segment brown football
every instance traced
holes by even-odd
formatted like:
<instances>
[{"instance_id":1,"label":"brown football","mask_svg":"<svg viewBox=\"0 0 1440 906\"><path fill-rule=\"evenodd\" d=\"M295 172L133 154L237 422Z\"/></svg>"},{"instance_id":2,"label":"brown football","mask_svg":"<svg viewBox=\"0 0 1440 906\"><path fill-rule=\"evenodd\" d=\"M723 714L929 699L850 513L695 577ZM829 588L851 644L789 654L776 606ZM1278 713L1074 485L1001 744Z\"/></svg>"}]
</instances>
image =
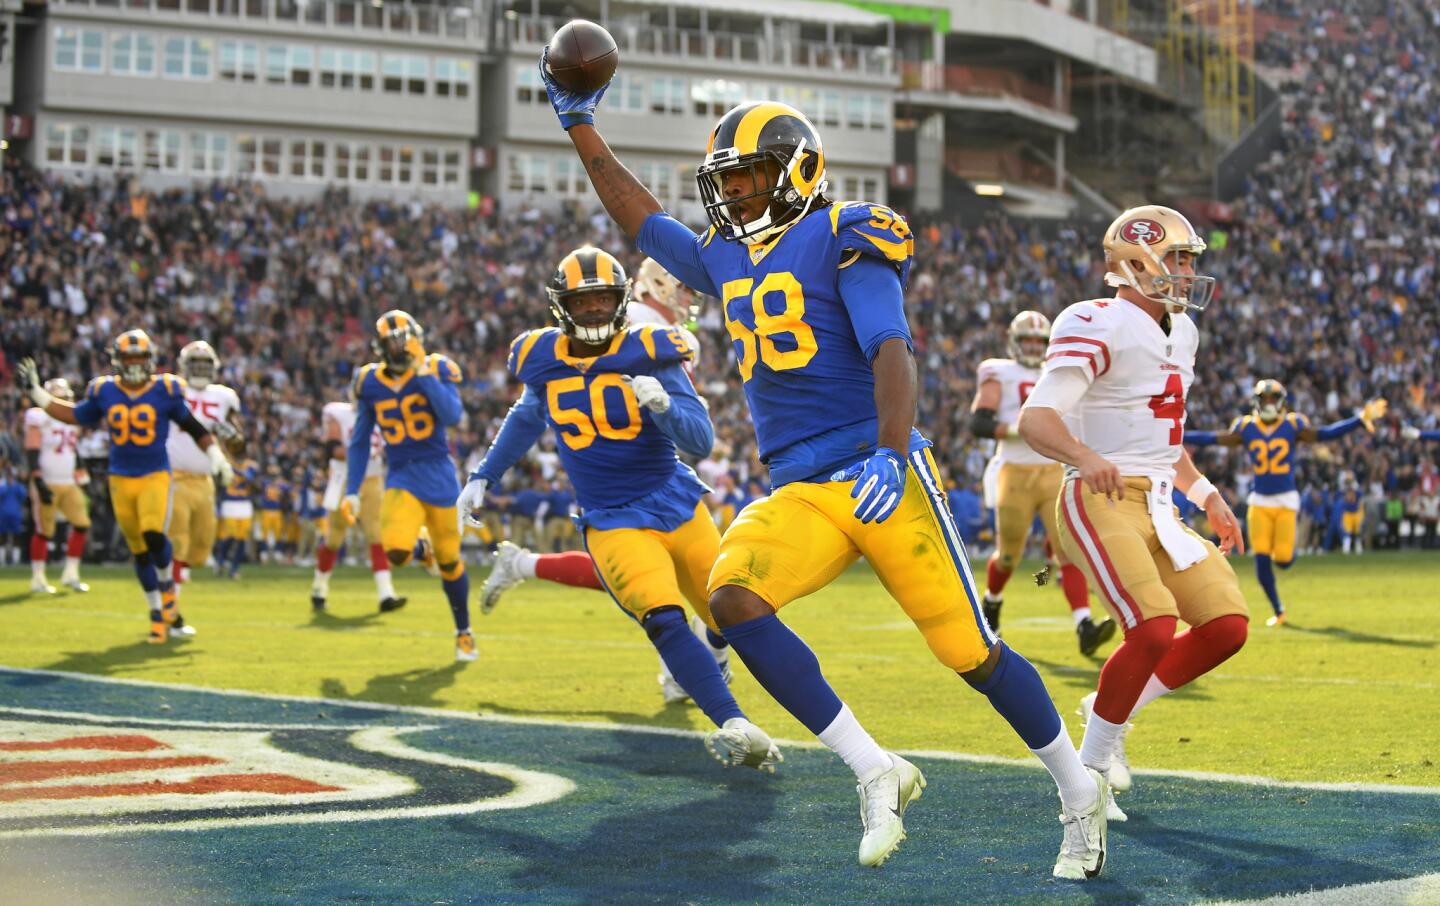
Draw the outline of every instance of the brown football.
<instances>
[{"instance_id":1,"label":"brown football","mask_svg":"<svg viewBox=\"0 0 1440 906\"><path fill-rule=\"evenodd\" d=\"M562 87L575 92L587 93L596 91L608 84L615 72L618 62L618 49L615 41L608 31L601 26L588 20L575 19L558 29L550 40L547 59L551 74Z\"/></svg>"}]
</instances>

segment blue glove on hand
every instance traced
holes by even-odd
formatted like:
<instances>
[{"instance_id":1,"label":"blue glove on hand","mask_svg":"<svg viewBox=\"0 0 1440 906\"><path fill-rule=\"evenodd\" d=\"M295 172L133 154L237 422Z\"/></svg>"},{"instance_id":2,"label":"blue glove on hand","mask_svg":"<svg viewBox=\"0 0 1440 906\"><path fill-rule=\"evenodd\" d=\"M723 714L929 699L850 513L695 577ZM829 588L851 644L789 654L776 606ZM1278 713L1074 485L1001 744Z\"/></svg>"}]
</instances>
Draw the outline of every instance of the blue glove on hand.
<instances>
[{"instance_id":1,"label":"blue glove on hand","mask_svg":"<svg viewBox=\"0 0 1440 906\"><path fill-rule=\"evenodd\" d=\"M884 522L896 509L903 495L906 477L906 466L904 458L892 448L878 447L869 458L847 469L836 472L831 477L832 481L855 480L850 497L860 499L853 513L863 524Z\"/></svg>"},{"instance_id":2,"label":"blue glove on hand","mask_svg":"<svg viewBox=\"0 0 1440 906\"><path fill-rule=\"evenodd\" d=\"M579 93L564 88L555 81L548 68L548 44L539 63L540 74L549 99L562 125L566 130L578 124L593 124L594 111L608 87L607 85L592 93Z\"/></svg>"}]
</instances>

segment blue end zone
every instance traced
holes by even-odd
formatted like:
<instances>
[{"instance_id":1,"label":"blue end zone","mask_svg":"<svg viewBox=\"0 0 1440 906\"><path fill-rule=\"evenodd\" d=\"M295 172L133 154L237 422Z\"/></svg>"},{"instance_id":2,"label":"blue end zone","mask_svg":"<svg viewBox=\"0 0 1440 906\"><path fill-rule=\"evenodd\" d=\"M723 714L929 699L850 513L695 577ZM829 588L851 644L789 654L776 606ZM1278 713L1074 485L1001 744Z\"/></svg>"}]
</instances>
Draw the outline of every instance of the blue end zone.
<instances>
[{"instance_id":1,"label":"blue end zone","mask_svg":"<svg viewBox=\"0 0 1440 906\"><path fill-rule=\"evenodd\" d=\"M1247 898L1413 876L1434 870L1440 838L1440 796L1333 792L1142 776L1124 803L1132 820L1112 827L1106 875L1083 886L1053 881L1049 875L1061 836L1053 787L1042 771L917 757L930 782L926 797L907 814L909 840L881 870L862 869L854 862L860 831L852 779L829 752L791 748L778 776L722 769L706 755L698 735L609 731L337 704L98 682L75 677L0 671L0 744L0 798L0 879L24 879L56 900L82 901L108 890L157 902L265 902L352 899L382 902L860 903L913 902L1038 903L1178 903L1210 898ZM13 799L17 728L69 724L76 736L99 733L165 736L168 725L188 722L274 724L269 744L279 749L405 775L413 782L404 802L438 805L507 795L516 785L461 766L407 765L346 745L357 727L430 727L403 735L408 746L471 762L495 762L569 779L575 789L536 806L433 817L225 827L244 808L214 809L215 826L186 832L144 830L152 815L129 816L125 833L96 836L14 836L47 825L18 817ZM284 801L261 810L277 814L315 805ZM344 805L353 812L396 805L385 801ZM112 724L56 712L126 719ZM50 727L29 739L71 732Z\"/></svg>"}]
</instances>

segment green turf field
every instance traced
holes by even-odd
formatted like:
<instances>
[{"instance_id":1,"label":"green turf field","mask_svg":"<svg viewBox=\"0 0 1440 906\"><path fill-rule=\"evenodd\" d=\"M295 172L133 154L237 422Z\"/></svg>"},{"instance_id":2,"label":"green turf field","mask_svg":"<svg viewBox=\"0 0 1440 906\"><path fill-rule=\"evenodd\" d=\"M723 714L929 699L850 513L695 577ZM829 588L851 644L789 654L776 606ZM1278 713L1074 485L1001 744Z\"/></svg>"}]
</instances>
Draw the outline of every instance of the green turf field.
<instances>
[{"instance_id":1,"label":"green turf field","mask_svg":"<svg viewBox=\"0 0 1440 906\"><path fill-rule=\"evenodd\" d=\"M200 635L159 649L142 642L148 624L129 568L89 569L89 595L30 596L22 570L0 570L0 664L221 688L344 698L548 718L702 728L705 720L694 708L661 705L654 653L636 627L603 595L531 581L510 593L492 616L475 618L482 660L462 667L453 663L449 615L436 580L409 568L396 581L412 603L397 614L377 614L367 572L343 569L334 577L330 613L312 617L308 600L309 570L251 566L240 582L222 581L198 569L181 608ZM1136 767L1200 770L1309 781L1359 781L1440 787L1440 729L1433 720L1440 673L1440 557L1411 554L1307 558L1279 578L1293 621L1281 630L1264 627L1267 610L1246 558L1235 563L1255 615L1248 647L1214 674L1143 712L1126 746ZM819 594L789 606L783 616L815 648L832 684L884 746L1022 757L1025 749L983 699L932 659L918 634L862 565ZM1077 740L1075 704L1094 685L1099 663L1080 657L1060 591L1028 584L1029 563L1010 585L1002 627L1006 639L1038 666ZM777 737L807 740L808 735L738 667L734 690L751 717ZM476 591L484 571L473 571Z\"/></svg>"}]
</instances>

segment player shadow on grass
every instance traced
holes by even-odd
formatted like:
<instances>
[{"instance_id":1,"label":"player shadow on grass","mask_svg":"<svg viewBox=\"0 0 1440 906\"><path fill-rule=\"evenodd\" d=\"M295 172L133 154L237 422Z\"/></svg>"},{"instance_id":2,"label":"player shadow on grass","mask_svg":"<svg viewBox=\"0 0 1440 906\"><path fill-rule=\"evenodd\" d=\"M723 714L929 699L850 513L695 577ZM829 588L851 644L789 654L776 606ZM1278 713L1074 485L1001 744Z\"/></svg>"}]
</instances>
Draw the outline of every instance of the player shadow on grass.
<instances>
[{"instance_id":1,"label":"player shadow on grass","mask_svg":"<svg viewBox=\"0 0 1440 906\"><path fill-rule=\"evenodd\" d=\"M0 596L0 605L20 603L33 599L41 600L41 596L29 590L14 594Z\"/></svg>"},{"instance_id":2,"label":"player shadow on grass","mask_svg":"<svg viewBox=\"0 0 1440 906\"><path fill-rule=\"evenodd\" d=\"M1134 845L1162 851L1177 859L1206 870L1193 873L1192 891L1197 898L1250 899L1292 893L1304 886L1323 887L1360 884L1393 879L1401 875L1356 860L1328 857L1316 848L1257 841L1252 838L1227 836L1159 824L1133 812L1125 824L1110 824L1111 833L1129 838ZM1132 846L1130 857L1139 861L1141 857Z\"/></svg>"},{"instance_id":3,"label":"player shadow on grass","mask_svg":"<svg viewBox=\"0 0 1440 906\"><path fill-rule=\"evenodd\" d=\"M455 662L440 668L419 668L371 677L360 691L352 693L340 679L328 678L321 680L320 695L327 698L378 702L390 704L453 707L437 698L439 693L452 686L467 665Z\"/></svg>"},{"instance_id":4,"label":"player shadow on grass","mask_svg":"<svg viewBox=\"0 0 1440 906\"><path fill-rule=\"evenodd\" d=\"M698 739L670 739L643 733L617 733L610 736L617 745L583 758L615 779L608 795L625 795L631 803L625 814L591 821L575 802L557 803L557 819L588 825L560 844L555 834L523 834L504 825L483 826L461 818L451 822L452 829L481 836L485 849L502 849L524 863L510 872L511 884L545 902L582 903L668 904L716 900L717 894L728 902L767 902L786 894L766 881L785 866L765 841L774 829L768 827L783 791L776 778L745 769L724 770L705 753ZM647 799L673 803L676 789L686 790L687 799L664 808L648 807Z\"/></svg>"},{"instance_id":5,"label":"player shadow on grass","mask_svg":"<svg viewBox=\"0 0 1440 906\"><path fill-rule=\"evenodd\" d=\"M311 620L303 628L315 628L334 631L340 631L363 628L373 624L381 615L378 611L372 610L360 615L352 616L338 616L327 610L319 611L312 610Z\"/></svg>"},{"instance_id":6,"label":"player shadow on grass","mask_svg":"<svg viewBox=\"0 0 1440 906\"><path fill-rule=\"evenodd\" d=\"M159 661L192 656L189 647L194 643L188 640L172 639L164 645L153 645L142 638L138 641L121 644L101 651L68 652L60 660L43 665L41 669L104 675L110 675L141 664L152 664Z\"/></svg>"},{"instance_id":7,"label":"player shadow on grass","mask_svg":"<svg viewBox=\"0 0 1440 906\"><path fill-rule=\"evenodd\" d=\"M1319 636L1325 636L1342 641L1387 645L1411 648L1432 649L1437 646L1437 641L1413 638L1400 638L1355 631L1340 626L1309 627L1289 622L1284 627L1287 631Z\"/></svg>"},{"instance_id":8,"label":"player shadow on grass","mask_svg":"<svg viewBox=\"0 0 1440 906\"><path fill-rule=\"evenodd\" d=\"M693 729L687 719L683 717L683 711L677 711L667 718L668 709L649 715L638 712L611 710L569 708L563 707L549 709L537 708L519 708L512 705L481 701L474 706L479 712L518 717L537 717L561 720L594 719L626 724L641 724L672 727L682 729Z\"/></svg>"}]
</instances>

